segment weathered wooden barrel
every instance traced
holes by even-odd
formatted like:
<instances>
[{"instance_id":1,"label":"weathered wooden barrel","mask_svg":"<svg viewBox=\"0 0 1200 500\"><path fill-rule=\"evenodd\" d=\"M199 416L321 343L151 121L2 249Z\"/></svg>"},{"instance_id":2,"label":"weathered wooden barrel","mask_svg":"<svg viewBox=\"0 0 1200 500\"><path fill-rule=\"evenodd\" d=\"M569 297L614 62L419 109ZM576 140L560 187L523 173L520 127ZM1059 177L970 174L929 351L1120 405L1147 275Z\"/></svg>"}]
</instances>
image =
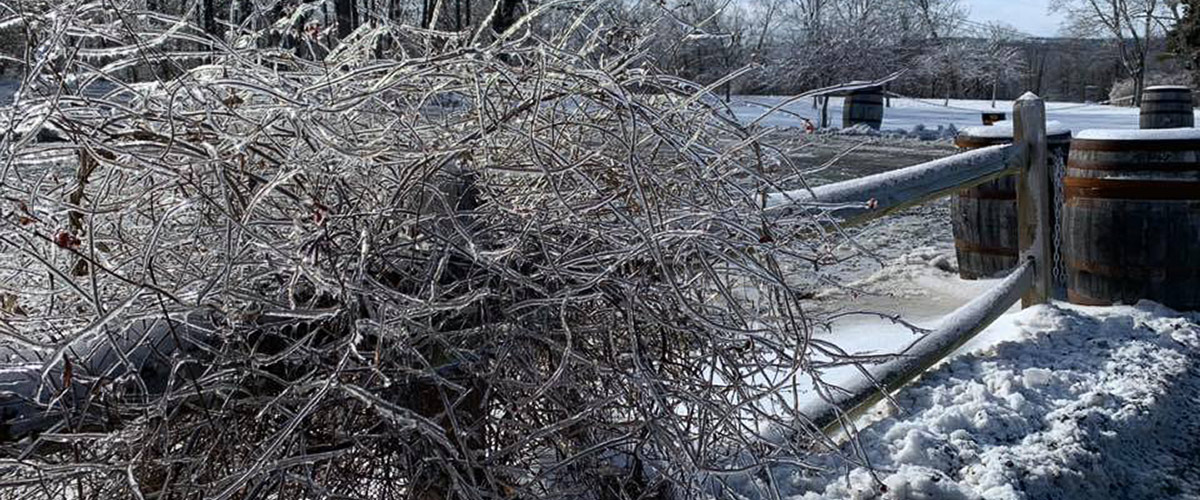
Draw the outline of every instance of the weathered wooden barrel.
<instances>
[{"instance_id":1,"label":"weathered wooden barrel","mask_svg":"<svg viewBox=\"0 0 1200 500\"><path fill-rule=\"evenodd\" d=\"M1010 175L968 189L960 190L951 200L951 220L960 277L967 279L978 279L992 277L1005 273L1017 266L1019 249L1017 230L1018 225L1017 206L1017 177ZM955 143L960 148L973 149L1013 142L1012 122L1000 122L995 126L966 128L956 138ZM1051 122L1048 126L1048 145L1051 154L1066 159L1071 141L1071 131Z\"/></svg>"},{"instance_id":2,"label":"weathered wooden barrel","mask_svg":"<svg viewBox=\"0 0 1200 500\"><path fill-rule=\"evenodd\" d=\"M1194 127L1194 117L1192 96L1190 88L1183 86L1157 86L1146 88L1142 95L1142 103L1140 109L1140 129L1186 128Z\"/></svg>"},{"instance_id":3,"label":"weathered wooden barrel","mask_svg":"<svg viewBox=\"0 0 1200 500\"><path fill-rule=\"evenodd\" d=\"M1005 112L982 112L982 124L988 126L994 125L996 123L1006 120L1007 116Z\"/></svg>"},{"instance_id":4,"label":"weathered wooden barrel","mask_svg":"<svg viewBox=\"0 0 1200 500\"><path fill-rule=\"evenodd\" d=\"M859 124L865 124L874 129L880 129L882 122L884 105L882 87L868 87L851 91L845 96L842 115L843 121L842 128L849 128Z\"/></svg>"},{"instance_id":5,"label":"weathered wooden barrel","mask_svg":"<svg viewBox=\"0 0 1200 500\"><path fill-rule=\"evenodd\" d=\"M1200 310L1200 129L1176 129L1171 130L1115 131L1092 130L1081 133L1072 143L1065 185L1064 254L1068 271L1068 298L1073 303L1089 305L1107 305L1118 302L1133 303L1141 299L1153 300L1179 310Z\"/></svg>"}]
</instances>

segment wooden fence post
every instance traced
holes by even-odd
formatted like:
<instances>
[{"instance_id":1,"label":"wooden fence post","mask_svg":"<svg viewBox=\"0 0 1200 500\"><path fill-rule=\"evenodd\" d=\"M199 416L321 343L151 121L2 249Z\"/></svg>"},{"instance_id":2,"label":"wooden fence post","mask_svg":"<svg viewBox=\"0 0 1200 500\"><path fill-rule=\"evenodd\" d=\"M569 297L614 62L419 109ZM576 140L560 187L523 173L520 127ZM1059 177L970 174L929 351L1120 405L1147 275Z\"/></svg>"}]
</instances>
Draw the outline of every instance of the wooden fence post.
<instances>
[{"instance_id":1,"label":"wooden fence post","mask_svg":"<svg viewBox=\"0 0 1200 500\"><path fill-rule=\"evenodd\" d=\"M1022 298L1023 308L1048 302L1052 288L1052 251L1053 239L1050 209L1051 196L1048 160L1045 103L1041 98L1030 92L1020 97L1014 104L1014 141L1018 148L1020 163L1017 186L1018 226L1018 238L1021 261L1033 259L1035 271L1033 287Z\"/></svg>"},{"instance_id":2,"label":"wooden fence post","mask_svg":"<svg viewBox=\"0 0 1200 500\"><path fill-rule=\"evenodd\" d=\"M820 128L824 129L825 128L829 127L829 114L828 110L829 102L829 96L830 95L826 94L821 97L822 101L820 121Z\"/></svg>"}]
</instances>

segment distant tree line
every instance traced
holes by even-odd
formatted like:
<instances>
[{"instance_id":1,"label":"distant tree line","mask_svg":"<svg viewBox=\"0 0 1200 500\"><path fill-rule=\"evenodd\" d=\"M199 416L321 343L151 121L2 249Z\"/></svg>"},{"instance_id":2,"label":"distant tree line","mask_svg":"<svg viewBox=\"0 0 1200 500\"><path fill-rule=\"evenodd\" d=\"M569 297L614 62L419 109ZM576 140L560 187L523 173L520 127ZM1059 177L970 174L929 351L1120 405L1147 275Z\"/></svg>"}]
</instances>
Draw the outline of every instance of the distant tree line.
<instances>
[{"instance_id":1,"label":"distant tree line","mask_svg":"<svg viewBox=\"0 0 1200 500\"><path fill-rule=\"evenodd\" d=\"M758 70L732 83L734 93L790 93L852 80L873 79L902 69L908 72L888 90L910 96L926 98L1011 98L1031 90L1052 100L1101 101L1138 94L1147 83L1167 83L1179 81L1179 65L1166 46L1167 33L1182 15L1177 1L1170 0L1058 0L1051 5L1068 19L1061 38L1031 37L1010 26L968 21L963 3L956 0L758 0L732 5L716 0L701 0L686 4L687 20L698 21L711 17L711 32L726 34L725 38L710 36L669 51L656 51L658 62L666 68L700 81L708 81L745 64L757 64Z\"/></svg>"},{"instance_id":2,"label":"distant tree line","mask_svg":"<svg viewBox=\"0 0 1200 500\"><path fill-rule=\"evenodd\" d=\"M597 57L631 51L642 63L699 83L721 82L717 91L726 94L786 94L854 80L874 79L904 69L904 77L890 86L889 91L920 98L1010 99L1027 90L1055 100L1100 100L1138 93L1147 80L1174 81L1180 70L1175 56L1197 68L1199 39L1190 0L1181 3L1167 0L1058 0L1053 4L1070 19L1065 38L1031 38L1006 25L972 23L961 0L666 0L662 2L603 0L592 4L541 0L283 0L260 2L249 0L132 0L142 10L187 17L215 38L231 44L250 43L293 51L297 57L321 58L362 27L382 47L401 42L370 30L394 24L458 34L445 43L465 43L505 32L525 13L541 9L530 35L547 37L567 29L582 11L595 25L607 27L604 39L595 41ZM10 76L25 56L23 40L8 29L0 40ZM171 64L160 67L130 69L161 77L172 77ZM1181 29L1171 32L1172 48L1167 51L1167 33L1178 22ZM178 69L195 62L181 60L175 63ZM738 77L721 80L735 71ZM243 35L257 33L251 41Z\"/></svg>"}]
</instances>

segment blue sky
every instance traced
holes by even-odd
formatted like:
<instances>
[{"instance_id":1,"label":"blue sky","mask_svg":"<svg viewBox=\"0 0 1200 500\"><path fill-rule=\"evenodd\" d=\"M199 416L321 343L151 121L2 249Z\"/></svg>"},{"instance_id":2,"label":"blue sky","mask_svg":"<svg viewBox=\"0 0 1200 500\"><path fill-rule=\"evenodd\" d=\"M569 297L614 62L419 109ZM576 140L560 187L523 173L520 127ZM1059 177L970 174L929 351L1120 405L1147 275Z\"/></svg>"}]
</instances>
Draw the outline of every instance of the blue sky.
<instances>
[{"instance_id":1,"label":"blue sky","mask_svg":"<svg viewBox=\"0 0 1200 500\"><path fill-rule=\"evenodd\" d=\"M1052 36L1057 34L1061 19L1060 15L1047 13L1049 0L964 0L963 4L970 9L970 19L981 22L996 21L1007 23L1026 33L1038 36Z\"/></svg>"}]
</instances>

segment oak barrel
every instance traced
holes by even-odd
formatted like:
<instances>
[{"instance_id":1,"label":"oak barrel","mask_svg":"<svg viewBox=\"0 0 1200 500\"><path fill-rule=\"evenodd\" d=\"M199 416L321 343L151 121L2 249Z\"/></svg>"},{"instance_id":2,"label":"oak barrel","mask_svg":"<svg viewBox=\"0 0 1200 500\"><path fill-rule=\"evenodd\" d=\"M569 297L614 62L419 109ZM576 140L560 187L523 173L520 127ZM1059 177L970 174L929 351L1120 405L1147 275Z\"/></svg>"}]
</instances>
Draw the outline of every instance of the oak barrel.
<instances>
[{"instance_id":1,"label":"oak barrel","mask_svg":"<svg viewBox=\"0 0 1200 500\"><path fill-rule=\"evenodd\" d=\"M1194 117L1192 96L1190 88L1183 86L1157 86L1146 88L1143 93L1139 120L1141 129L1187 128L1194 127Z\"/></svg>"},{"instance_id":2,"label":"oak barrel","mask_svg":"<svg viewBox=\"0 0 1200 500\"><path fill-rule=\"evenodd\" d=\"M1113 131L1094 130L1081 133L1072 143L1065 185L1064 255L1068 271L1068 297L1071 302L1086 305L1105 305L1149 299L1179 310L1200 310L1200 129L1174 129L1169 130Z\"/></svg>"},{"instance_id":3,"label":"oak barrel","mask_svg":"<svg viewBox=\"0 0 1200 500\"><path fill-rule=\"evenodd\" d=\"M882 123L884 104L882 87L869 87L850 91L845 97L843 107L843 128L849 128L859 124L865 124L874 129L879 130Z\"/></svg>"},{"instance_id":4,"label":"oak barrel","mask_svg":"<svg viewBox=\"0 0 1200 500\"><path fill-rule=\"evenodd\" d=\"M960 277L967 279L978 279L992 277L1005 273L1016 267L1019 250L1017 230L1017 177L1010 175L959 191L951 200L951 220ZM1000 122L995 126L965 128L955 139L956 146L965 149L974 149L1013 142L1012 122ZM1071 141L1071 132L1055 123L1048 124L1048 145L1051 154L1066 159Z\"/></svg>"}]
</instances>

